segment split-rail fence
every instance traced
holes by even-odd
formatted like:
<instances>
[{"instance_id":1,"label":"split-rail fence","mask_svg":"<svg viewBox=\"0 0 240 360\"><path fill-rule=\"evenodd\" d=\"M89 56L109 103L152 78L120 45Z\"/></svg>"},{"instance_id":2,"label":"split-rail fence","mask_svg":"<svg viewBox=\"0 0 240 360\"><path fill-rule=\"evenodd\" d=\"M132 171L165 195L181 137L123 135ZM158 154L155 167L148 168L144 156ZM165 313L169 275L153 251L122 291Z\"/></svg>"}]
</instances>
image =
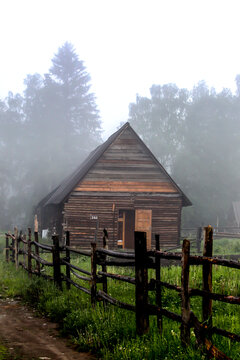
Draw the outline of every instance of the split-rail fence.
<instances>
[{"instance_id":1,"label":"split-rail fence","mask_svg":"<svg viewBox=\"0 0 240 360\"><path fill-rule=\"evenodd\" d=\"M146 233L140 232L135 232L135 252L107 250L107 231L104 229L103 248L97 248L95 243L91 243L91 250L82 250L70 247L70 233L66 231L65 245L61 246L57 235L52 236L53 246L39 243L38 232L34 232L34 240L32 240L31 229L28 229L28 235L19 234L16 228L14 234L6 233L6 261L15 262L17 268L21 266L28 271L29 276L36 275L54 280L56 285L61 289L64 280L68 289L72 285L89 295L93 308L98 301L102 301L136 313L136 330L139 335L147 333L149 329L149 315L156 315L159 332L162 332L163 316L181 324L181 340L184 347L190 344L190 329L193 328L198 343L213 357L217 359L229 359L226 355L216 348L211 341L211 334L218 334L231 340L240 342L240 336L225 330L212 326L212 299L227 303L240 305L240 297L213 293L212 288L212 265L214 264L240 270L240 262L216 258L212 256L213 242L213 228L209 225L205 230L203 256L190 255L190 240L184 239L182 247L182 253L176 253L164 252L160 250L159 235L155 235L156 246L154 250L148 251L146 244ZM108 294L108 279L114 279L135 285L135 304L128 304L114 298ZM181 277L181 286L174 285L161 281L161 259L180 261L182 266ZM177 291L181 297L181 316L162 307L162 287ZM191 265L202 265L203 290L189 287L189 270ZM202 322L199 321L191 309L190 298L194 296L202 296ZM87 271L71 263L72 254L91 258L91 270ZM107 272L107 266L124 267L135 267L135 277L126 276ZM156 305L148 304L148 291L155 291ZM47 275L41 270L45 266L53 267L53 276ZM48 261L40 256L41 252L50 253L53 261ZM89 283L90 287L85 287L79 284L76 279L83 280ZM148 279L149 275L148 269L155 269L155 278ZM61 273L64 266L65 272ZM98 287L101 283L102 290Z\"/></svg>"}]
</instances>

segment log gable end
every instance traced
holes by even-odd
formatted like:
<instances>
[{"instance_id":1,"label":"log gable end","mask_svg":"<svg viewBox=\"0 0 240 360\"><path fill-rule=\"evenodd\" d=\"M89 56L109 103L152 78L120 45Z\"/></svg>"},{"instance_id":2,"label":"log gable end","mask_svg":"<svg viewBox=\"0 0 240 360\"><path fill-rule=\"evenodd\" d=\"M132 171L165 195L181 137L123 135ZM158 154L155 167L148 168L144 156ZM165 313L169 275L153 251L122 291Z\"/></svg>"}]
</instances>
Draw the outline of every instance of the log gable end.
<instances>
[{"instance_id":1,"label":"log gable end","mask_svg":"<svg viewBox=\"0 0 240 360\"><path fill-rule=\"evenodd\" d=\"M83 191L94 192L98 191L103 192L128 192L141 193L145 192L158 193L176 193L178 192L176 188L169 179L156 162L148 153L140 141L136 136L131 129L126 129L109 147L100 158L84 178L75 188L74 191L85 192Z\"/></svg>"}]
</instances>

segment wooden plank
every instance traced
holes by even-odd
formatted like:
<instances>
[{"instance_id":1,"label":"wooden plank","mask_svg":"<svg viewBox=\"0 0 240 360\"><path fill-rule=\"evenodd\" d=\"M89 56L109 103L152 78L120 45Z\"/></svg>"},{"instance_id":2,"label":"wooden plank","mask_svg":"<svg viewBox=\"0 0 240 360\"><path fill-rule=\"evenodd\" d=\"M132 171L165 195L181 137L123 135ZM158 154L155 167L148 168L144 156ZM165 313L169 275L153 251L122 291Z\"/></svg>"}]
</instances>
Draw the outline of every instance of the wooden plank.
<instances>
[{"instance_id":1,"label":"wooden plank","mask_svg":"<svg viewBox=\"0 0 240 360\"><path fill-rule=\"evenodd\" d=\"M62 290L62 286L61 271L61 267L60 252L59 243L59 239L58 235L53 235L52 237L53 243L53 247L52 251L54 272L54 282L57 287L61 290Z\"/></svg>"},{"instance_id":2,"label":"wooden plank","mask_svg":"<svg viewBox=\"0 0 240 360\"><path fill-rule=\"evenodd\" d=\"M141 159L142 160L137 159L133 160L131 159L130 161L128 157L123 157L125 158L120 157L122 158L118 159L118 164L132 165L136 166L139 165L152 165L152 161L151 160L147 160ZM98 164L112 164L116 163L116 160L114 159L110 159L108 158L103 156L99 161L98 159Z\"/></svg>"},{"instance_id":3,"label":"wooden plank","mask_svg":"<svg viewBox=\"0 0 240 360\"><path fill-rule=\"evenodd\" d=\"M212 328L212 299L209 297L203 297L202 300L202 313L203 321L207 323L209 328ZM212 257L213 245L213 230L211 226L210 225L207 227L205 227L204 246L203 252L203 256L208 257ZM212 264L210 263L204 263L203 266L202 274L203 278L203 290L208 292L212 292Z\"/></svg>"},{"instance_id":4,"label":"wooden plank","mask_svg":"<svg viewBox=\"0 0 240 360\"><path fill-rule=\"evenodd\" d=\"M113 184L117 186L125 185L138 186L159 186L163 183L164 183L163 181L155 182L157 181L152 181L152 182L140 180L134 182L132 181L113 181L115 182L109 181L104 181L94 180L96 181L83 180L85 181L80 183L86 185L104 185L106 184L110 186Z\"/></svg>"},{"instance_id":5,"label":"wooden plank","mask_svg":"<svg viewBox=\"0 0 240 360\"><path fill-rule=\"evenodd\" d=\"M147 248L150 249L151 249L151 244L152 224L152 210L145 210L139 209L135 211L135 231L139 231L146 232L147 240Z\"/></svg>"},{"instance_id":6,"label":"wooden plank","mask_svg":"<svg viewBox=\"0 0 240 360\"><path fill-rule=\"evenodd\" d=\"M5 257L7 262L9 262L9 235L7 234L5 234L6 238L6 248Z\"/></svg>"},{"instance_id":7,"label":"wooden plank","mask_svg":"<svg viewBox=\"0 0 240 360\"><path fill-rule=\"evenodd\" d=\"M155 258L156 270L155 268L156 284L156 305L160 308L162 308L162 297L161 278L161 260L160 258L156 256ZM162 316L161 314L157 314L157 325L161 334L162 334L163 326ZM160 251L160 238L159 234L155 234L155 245L156 251Z\"/></svg>"},{"instance_id":8,"label":"wooden plank","mask_svg":"<svg viewBox=\"0 0 240 360\"><path fill-rule=\"evenodd\" d=\"M18 268L18 251L19 243L18 234L18 230L16 226L14 229L15 245L15 252L14 250L15 258L15 264L17 270Z\"/></svg>"},{"instance_id":9,"label":"wooden plank","mask_svg":"<svg viewBox=\"0 0 240 360\"><path fill-rule=\"evenodd\" d=\"M83 181L75 187L74 191L91 191L124 192L157 192L162 193L160 192L176 193L177 191L172 185L166 182L149 182L119 181L87 181Z\"/></svg>"},{"instance_id":10,"label":"wooden plank","mask_svg":"<svg viewBox=\"0 0 240 360\"><path fill-rule=\"evenodd\" d=\"M148 303L148 278L147 259L146 232L141 232L135 231L135 278L136 284L135 289L135 293L136 301L135 299L136 307L136 323L137 333L140 335L147 333L149 328L149 317L146 312L146 308Z\"/></svg>"},{"instance_id":11,"label":"wooden plank","mask_svg":"<svg viewBox=\"0 0 240 360\"><path fill-rule=\"evenodd\" d=\"M71 261L70 252L69 247L70 249L70 232L68 231L66 231L66 260L69 264ZM69 280L71 280L71 275L70 266L68 265L66 265L66 278ZM67 282L67 289L69 290L71 286L71 284L68 280Z\"/></svg>"},{"instance_id":12,"label":"wooden plank","mask_svg":"<svg viewBox=\"0 0 240 360\"><path fill-rule=\"evenodd\" d=\"M189 241L185 239L183 242L182 249L182 260L181 258L182 263L181 284L181 314L182 318L181 331L181 341L183 345L188 346L190 342L190 308L189 285L189 267L190 245L190 241Z\"/></svg>"},{"instance_id":13,"label":"wooden plank","mask_svg":"<svg viewBox=\"0 0 240 360\"><path fill-rule=\"evenodd\" d=\"M108 234L106 229L104 227L103 234L103 249L107 250L108 248ZM102 281L103 287L103 291L106 295L108 293L107 278L108 277L103 277L103 283ZM106 264L103 264L102 267L102 271L103 273L107 273L107 268ZM107 255L103 254L103 261L105 260L106 262L106 256Z\"/></svg>"},{"instance_id":14,"label":"wooden plank","mask_svg":"<svg viewBox=\"0 0 240 360\"><path fill-rule=\"evenodd\" d=\"M31 277L32 273L32 266L31 259L32 261L31 252L31 230L32 229L28 228L28 267L27 265L28 276Z\"/></svg>"},{"instance_id":15,"label":"wooden plank","mask_svg":"<svg viewBox=\"0 0 240 360\"><path fill-rule=\"evenodd\" d=\"M97 243L93 242L91 244L91 303L93 307L95 307L97 299L97 267L96 248L96 244Z\"/></svg>"},{"instance_id":16,"label":"wooden plank","mask_svg":"<svg viewBox=\"0 0 240 360\"><path fill-rule=\"evenodd\" d=\"M37 245L39 241L38 238L38 231L34 231L34 236L35 242ZM35 252L37 256L38 258L39 256L39 246L35 245ZM40 264L37 260L36 265L37 271L40 276ZM39 227L36 226L38 226L38 222L36 225L36 217L35 220L35 225L34 223L35 229Z\"/></svg>"}]
</instances>

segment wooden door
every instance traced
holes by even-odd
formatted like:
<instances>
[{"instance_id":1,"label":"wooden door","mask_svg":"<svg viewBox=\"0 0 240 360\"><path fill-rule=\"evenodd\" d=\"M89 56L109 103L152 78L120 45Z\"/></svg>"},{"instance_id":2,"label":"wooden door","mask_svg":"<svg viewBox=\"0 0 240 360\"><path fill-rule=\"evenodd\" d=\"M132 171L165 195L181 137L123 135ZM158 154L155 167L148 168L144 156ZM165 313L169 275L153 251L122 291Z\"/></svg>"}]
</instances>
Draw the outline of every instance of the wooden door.
<instances>
[{"instance_id":1,"label":"wooden door","mask_svg":"<svg viewBox=\"0 0 240 360\"><path fill-rule=\"evenodd\" d=\"M119 210L118 225L118 247L120 247L130 249L134 249L134 240L135 220L135 211L133 210Z\"/></svg>"},{"instance_id":2,"label":"wooden door","mask_svg":"<svg viewBox=\"0 0 240 360\"><path fill-rule=\"evenodd\" d=\"M139 231L146 232L147 238L147 248L150 249L151 249L151 243L152 223L152 210L142 210L140 209L135 211L135 231Z\"/></svg>"}]
</instances>

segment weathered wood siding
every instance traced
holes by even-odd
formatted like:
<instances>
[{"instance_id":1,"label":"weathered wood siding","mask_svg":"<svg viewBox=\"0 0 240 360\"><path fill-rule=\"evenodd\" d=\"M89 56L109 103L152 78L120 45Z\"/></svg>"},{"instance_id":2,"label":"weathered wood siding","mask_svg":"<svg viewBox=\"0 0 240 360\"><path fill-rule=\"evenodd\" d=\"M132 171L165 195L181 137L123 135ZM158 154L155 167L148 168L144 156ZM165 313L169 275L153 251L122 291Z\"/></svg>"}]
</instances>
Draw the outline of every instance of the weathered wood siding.
<instances>
[{"instance_id":1,"label":"weathered wood siding","mask_svg":"<svg viewBox=\"0 0 240 360\"><path fill-rule=\"evenodd\" d=\"M176 193L177 189L173 185L165 173L146 151L146 149L133 133L130 129L126 129L113 143L101 157L85 177L77 186L74 191L83 191L130 192Z\"/></svg>"},{"instance_id":2,"label":"weathered wood siding","mask_svg":"<svg viewBox=\"0 0 240 360\"><path fill-rule=\"evenodd\" d=\"M170 179L130 128L126 128L119 136L109 147L75 188L69 197L64 207L64 220L66 228L71 232L72 245L81 246L90 246L90 242L94 240L96 225L96 220L91 220L91 215L97 215L99 220L98 240L102 238L102 231L104 227L108 230L110 242L109 245L112 249L117 246L118 223L118 218L119 210L126 210L147 209L152 210L152 234L156 233L160 234L162 243L166 246L176 245L178 240L179 234L181 213L182 199L181 195Z\"/></svg>"},{"instance_id":3,"label":"weathered wood siding","mask_svg":"<svg viewBox=\"0 0 240 360\"><path fill-rule=\"evenodd\" d=\"M176 245L179 237L179 232L181 213L181 197L164 197L160 195L153 196L126 194L112 194L102 193L94 195L93 194L73 193L69 200L65 205L65 221L68 229L71 233L71 245L85 247L89 247L92 240L94 240L96 225L96 220L90 220L90 215L97 215L99 220L99 228L97 237L99 241L99 245L101 245L102 233L103 227L108 230L110 242L108 247L113 248L117 246L118 220L118 214L120 209L128 209L132 210L141 209L152 209L152 237L155 233L160 234L161 243L165 246L171 246ZM154 248L154 239L152 238L152 245Z\"/></svg>"}]
</instances>

